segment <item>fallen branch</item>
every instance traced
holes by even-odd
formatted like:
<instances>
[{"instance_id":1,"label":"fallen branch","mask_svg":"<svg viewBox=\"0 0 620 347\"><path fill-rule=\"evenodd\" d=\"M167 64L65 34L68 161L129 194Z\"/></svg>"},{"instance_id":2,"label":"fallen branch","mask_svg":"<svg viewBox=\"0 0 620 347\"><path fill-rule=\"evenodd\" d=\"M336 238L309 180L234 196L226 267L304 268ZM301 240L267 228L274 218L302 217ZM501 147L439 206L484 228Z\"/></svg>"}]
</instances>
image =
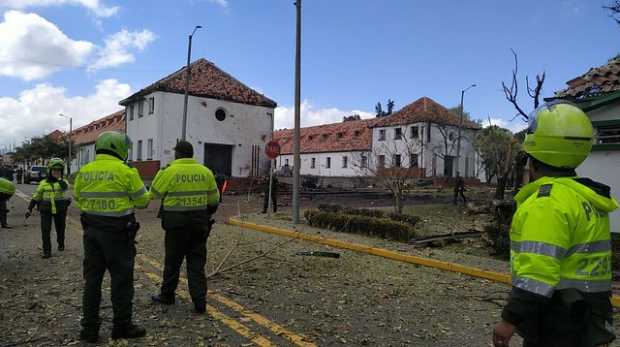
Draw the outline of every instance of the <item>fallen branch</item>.
<instances>
[{"instance_id":1,"label":"fallen branch","mask_svg":"<svg viewBox=\"0 0 620 347\"><path fill-rule=\"evenodd\" d=\"M296 238L292 238L277 244L270 249L258 255L241 262L219 270L220 271L215 271L207 275L207 278L211 278L217 275L235 268L240 267L246 264L266 256L270 254L274 251L280 248L286 244L290 243L297 240ZM231 253L233 252L228 252Z\"/></svg>"}]
</instances>

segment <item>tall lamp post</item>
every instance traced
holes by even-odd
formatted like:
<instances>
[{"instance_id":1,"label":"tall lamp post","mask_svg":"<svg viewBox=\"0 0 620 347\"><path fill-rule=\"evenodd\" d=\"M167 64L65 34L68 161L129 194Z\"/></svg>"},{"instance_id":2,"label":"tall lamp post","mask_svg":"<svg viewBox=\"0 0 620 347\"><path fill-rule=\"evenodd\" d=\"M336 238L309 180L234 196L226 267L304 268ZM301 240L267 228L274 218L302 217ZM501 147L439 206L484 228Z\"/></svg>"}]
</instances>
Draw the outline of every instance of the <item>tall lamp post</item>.
<instances>
[{"instance_id":1,"label":"tall lamp post","mask_svg":"<svg viewBox=\"0 0 620 347\"><path fill-rule=\"evenodd\" d=\"M67 176L71 175L72 155L72 141L71 137L72 133L72 117L68 117L61 113L59 113L59 116L70 119L69 120L69 126L68 147L68 155Z\"/></svg>"},{"instance_id":2,"label":"tall lamp post","mask_svg":"<svg viewBox=\"0 0 620 347\"><path fill-rule=\"evenodd\" d=\"M189 36L188 41L188 49L186 69L186 79L185 88L184 103L182 125L182 140L186 140L187 116L188 98L188 94L190 79L190 64L191 54L192 40L193 36L197 30L202 28L203 26L197 25Z\"/></svg>"},{"instance_id":3,"label":"tall lamp post","mask_svg":"<svg viewBox=\"0 0 620 347\"><path fill-rule=\"evenodd\" d=\"M293 199L292 203L293 211L293 224L299 224L300 220L300 168L301 164L300 155L300 99L301 55L301 0L296 0L295 4L296 8L296 43L295 66L295 97L294 132L294 147L294 156L293 161L294 165L293 180Z\"/></svg>"},{"instance_id":4,"label":"tall lamp post","mask_svg":"<svg viewBox=\"0 0 620 347\"><path fill-rule=\"evenodd\" d=\"M475 84L471 84L471 85L461 91L460 110L460 114L458 130L457 144L456 167L456 171L459 172L460 168L460 162L461 142L461 135L463 124L463 117L464 119L463 111L464 95L466 91L472 88L478 86Z\"/></svg>"}]
</instances>

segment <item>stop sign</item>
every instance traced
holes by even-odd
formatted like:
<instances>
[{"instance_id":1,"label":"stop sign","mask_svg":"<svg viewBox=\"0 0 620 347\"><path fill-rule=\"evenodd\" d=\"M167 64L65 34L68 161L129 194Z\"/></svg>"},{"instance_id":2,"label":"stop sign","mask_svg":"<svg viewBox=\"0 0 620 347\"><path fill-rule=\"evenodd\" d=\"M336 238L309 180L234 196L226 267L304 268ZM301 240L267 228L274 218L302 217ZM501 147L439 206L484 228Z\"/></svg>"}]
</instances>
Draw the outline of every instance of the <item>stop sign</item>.
<instances>
[{"instance_id":1,"label":"stop sign","mask_svg":"<svg viewBox=\"0 0 620 347\"><path fill-rule=\"evenodd\" d=\"M280 153L280 146L278 142L276 141L271 141L266 145L265 152L265 153L269 159L275 159Z\"/></svg>"}]
</instances>

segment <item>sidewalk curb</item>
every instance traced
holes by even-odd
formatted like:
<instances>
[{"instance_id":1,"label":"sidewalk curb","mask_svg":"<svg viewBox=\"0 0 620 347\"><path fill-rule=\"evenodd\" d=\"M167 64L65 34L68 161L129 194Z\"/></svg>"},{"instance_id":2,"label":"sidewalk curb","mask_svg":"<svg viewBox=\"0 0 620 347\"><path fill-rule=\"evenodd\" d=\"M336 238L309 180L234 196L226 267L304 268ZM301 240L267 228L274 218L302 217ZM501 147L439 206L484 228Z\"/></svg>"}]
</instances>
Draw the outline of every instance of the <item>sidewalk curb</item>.
<instances>
[{"instance_id":1,"label":"sidewalk curb","mask_svg":"<svg viewBox=\"0 0 620 347\"><path fill-rule=\"evenodd\" d=\"M242 221L234 218L230 218L228 224L265 233L308 241L339 248L382 257L389 259L438 269L451 272L463 274L492 281L509 285L512 283L510 274L490 271L468 266L427 258L399 253L394 251L333 239L326 238L301 232L288 230L286 229ZM611 299L612 306L620 308L620 296L614 294Z\"/></svg>"}]
</instances>

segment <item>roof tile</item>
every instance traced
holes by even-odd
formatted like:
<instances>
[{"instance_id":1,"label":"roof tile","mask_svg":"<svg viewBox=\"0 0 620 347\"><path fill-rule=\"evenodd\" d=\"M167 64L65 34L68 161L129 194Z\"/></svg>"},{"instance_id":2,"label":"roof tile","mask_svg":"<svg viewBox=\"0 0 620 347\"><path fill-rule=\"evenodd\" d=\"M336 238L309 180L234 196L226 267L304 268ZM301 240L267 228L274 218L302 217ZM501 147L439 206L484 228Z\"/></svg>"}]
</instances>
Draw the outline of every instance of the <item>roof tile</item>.
<instances>
[{"instance_id":1,"label":"roof tile","mask_svg":"<svg viewBox=\"0 0 620 347\"><path fill-rule=\"evenodd\" d=\"M584 74L567 82L568 87L555 93L557 97L571 97L576 99L614 92L620 90L620 54L614 58L610 59L606 64L595 68L591 68Z\"/></svg>"}]
</instances>

